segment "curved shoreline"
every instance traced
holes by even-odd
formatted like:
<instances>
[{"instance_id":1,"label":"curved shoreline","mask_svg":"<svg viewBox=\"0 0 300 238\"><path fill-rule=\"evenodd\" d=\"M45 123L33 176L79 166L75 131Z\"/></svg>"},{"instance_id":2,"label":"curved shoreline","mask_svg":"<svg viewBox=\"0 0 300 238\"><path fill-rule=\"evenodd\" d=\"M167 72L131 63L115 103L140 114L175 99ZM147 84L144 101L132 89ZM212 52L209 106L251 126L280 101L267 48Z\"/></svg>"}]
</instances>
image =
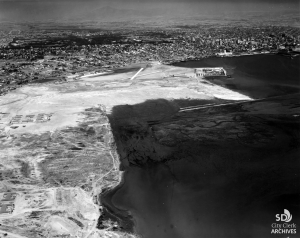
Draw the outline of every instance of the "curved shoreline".
<instances>
[{"instance_id":1,"label":"curved shoreline","mask_svg":"<svg viewBox=\"0 0 300 238\"><path fill-rule=\"evenodd\" d=\"M125 229L121 231L133 233L135 229L136 223L134 216L134 211L123 210L115 206L113 201L112 200L116 194L124 185L126 181L127 181L125 177L130 170L127 169L123 172L119 171L117 172L121 172L120 175L120 182L114 187L108 188L108 190L104 191L99 196L100 201L103 206L107 209L107 212L116 217L116 218L120 223L125 222L130 222L131 226L126 229ZM111 148L118 156L119 162L122 167L122 162L120 159L120 155L117 147L113 147ZM258 86L262 86L260 84L257 86L254 81L253 86L251 83L251 89L247 88L250 92L250 94L252 89L258 90L257 89ZM270 84L271 86L275 83L273 78L271 82L267 81L266 84ZM278 97L280 97L283 95L278 95L274 97L271 98L274 99ZM259 101L267 99L265 98L261 98L257 100ZM210 57L214 59L219 59L219 57ZM110 124L112 124L112 119L110 116ZM195 60L189 60L189 62L195 62ZM239 92L239 90L231 90L235 92ZM262 96L265 93L267 92L262 92ZM250 56L248 56L246 54L245 58ZM273 58L275 56L271 56L273 60ZM237 102L238 104L242 102ZM281 62L282 58L280 58ZM253 78L256 76L255 74ZM118 197L120 196L122 195L118 195ZM278 90L277 88L274 89ZM290 83L293 84L293 82ZM115 134L114 137L116 136Z\"/></svg>"},{"instance_id":2,"label":"curved shoreline","mask_svg":"<svg viewBox=\"0 0 300 238\"><path fill-rule=\"evenodd\" d=\"M109 188L101 193L99 196L99 199L100 203L103 207L110 215L110 216L115 217L120 226L121 230L129 233L133 233L134 231L134 223L133 218L130 212L131 211L124 210L118 209L120 208L115 207L112 201L113 196L117 193L119 189L121 189L125 182L125 174L129 171L119 171L120 173L121 179L119 184L112 188ZM98 227L99 225L99 220L102 218L100 217L98 221Z\"/></svg>"}]
</instances>

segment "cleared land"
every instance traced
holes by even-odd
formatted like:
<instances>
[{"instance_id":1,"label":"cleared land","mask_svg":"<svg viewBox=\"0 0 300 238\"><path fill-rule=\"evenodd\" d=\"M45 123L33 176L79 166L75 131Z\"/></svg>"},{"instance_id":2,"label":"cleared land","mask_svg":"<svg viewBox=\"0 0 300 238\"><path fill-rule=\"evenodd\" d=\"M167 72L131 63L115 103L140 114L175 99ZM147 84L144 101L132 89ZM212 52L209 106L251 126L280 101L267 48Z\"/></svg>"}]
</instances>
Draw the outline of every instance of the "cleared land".
<instances>
[{"instance_id":1,"label":"cleared land","mask_svg":"<svg viewBox=\"0 0 300 238\"><path fill-rule=\"evenodd\" d=\"M0 199L1 206L0 217L0 234L5 234L9 237L64 237L68 235L72 237L131 237L121 230L113 231L115 224L109 222L103 230L96 229L98 219L101 214L101 205L98 201L97 197L103 189L115 186L119 183L121 174L119 170L119 159L107 115L116 105L131 105L142 103L147 100L158 99L167 100L171 107L167 107L170 114L178 112L182 106L173 99L223 100L252 100L248 97L195 77L192 69L187 69L153 63L144 66L144 70L137 75L134 80L130 80L137 71L121 73L111 73L86 77L75 80L71 76L68 83L58 84L33 84L19 89L0 98Z\"/></svg>"}]
</instances>

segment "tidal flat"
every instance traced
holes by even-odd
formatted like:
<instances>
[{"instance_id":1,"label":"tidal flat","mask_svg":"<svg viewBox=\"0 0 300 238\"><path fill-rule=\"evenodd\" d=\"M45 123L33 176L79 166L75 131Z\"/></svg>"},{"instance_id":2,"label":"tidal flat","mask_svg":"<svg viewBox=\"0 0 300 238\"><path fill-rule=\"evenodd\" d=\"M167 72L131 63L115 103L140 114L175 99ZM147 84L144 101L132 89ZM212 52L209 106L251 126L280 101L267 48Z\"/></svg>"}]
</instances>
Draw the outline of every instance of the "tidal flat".
<instances>
[{"instance_id":1,"label":"tidal flat","mask_svg":"<svg viewBox=\"0 0 300 238\"><path fill-rule=\"evenodd\" d=\"M258 83L268 85L258 95L253 84L248 90L248 95L267 98L218 107L211 104L201 109L183 112L176 110L179 101L171 101L162 99L146 101L140 104L115 106L109 119L111 124L121 162L121 169L125 171L122 184L104 195L102 200L111 204L112 212L127 211L134 224L133 229L135 233L144 237L171 238L218 237L274 237L271 233L271 224L275 222L275 215L280 214L287 208L293 215L293 223L300 223L300 211L299 207L300 189L299 163L300 147L299 70L292 69L294 76L286 75L294 79L280 84L277 80L264 80L265 76L256 78ZM277 59L288 70L288 63L285 59ZM179 104L188 106L190 100L181 100ZM240 93L248 87L239 87ZM201 99L198 105L205 105ZM248 75L248 80L256 75ZM197 105L194 99L190 104ZM286 92L282 89L293 89ZM215 104L221 103L216 99Z\"/></svg>"}]
</instances>

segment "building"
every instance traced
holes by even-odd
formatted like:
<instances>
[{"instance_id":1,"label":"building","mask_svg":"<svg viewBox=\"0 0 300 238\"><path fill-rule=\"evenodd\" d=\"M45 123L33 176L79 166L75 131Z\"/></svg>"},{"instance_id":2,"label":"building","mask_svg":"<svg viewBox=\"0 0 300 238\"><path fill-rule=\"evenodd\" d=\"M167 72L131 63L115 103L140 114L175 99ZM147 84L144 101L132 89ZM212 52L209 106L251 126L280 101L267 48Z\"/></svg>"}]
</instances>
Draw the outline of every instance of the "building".
<instances>
[{"instance_id":1,"label":"building","mask_svg":"<svg viewBox=\"0 0 300 238\"><path fill-rule=\"evenodd\" d=\"M231 52L227 52L225 49L224 52L222 52L216 53L216 56L223 57L228 57L233 55L233 53Z\"/></svg>"},{"instance_id":2,"label":"building","mask_svg":"<svg viewBox=\"0 0 300 238\"><path fill-rule=\"evenodd\" d=\"M218 76L227 76L227 74L226 70L222 67L214 67L212 68L196 68L194 73L195 73L196 78L197 77L201 77Z\"/></svg>"}]
</instances>

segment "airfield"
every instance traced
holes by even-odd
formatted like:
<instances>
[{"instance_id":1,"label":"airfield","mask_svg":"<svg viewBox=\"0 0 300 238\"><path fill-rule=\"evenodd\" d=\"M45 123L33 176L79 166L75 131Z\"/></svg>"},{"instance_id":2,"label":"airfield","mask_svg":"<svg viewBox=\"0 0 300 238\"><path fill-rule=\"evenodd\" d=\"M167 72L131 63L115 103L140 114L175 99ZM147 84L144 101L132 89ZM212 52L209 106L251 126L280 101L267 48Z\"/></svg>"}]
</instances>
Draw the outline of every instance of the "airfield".
<instances>
[{"instance_id":1,"label":"airfield","mask_svg":"<svg viewBox=\"0 0 300 238\"><path fill-rule=\"evenodd\" d=\"M207 80L195 76L193 69L163 65L157 62L131 66L135 69L128 69L120 73L109 72L99 75L90 75L77 78L70 76L65 83L57 83L31 84L10 92L0 98L0 174L1 178L0 187L1 202L0 219L0 236L11 237L67 237L94 238L101 237L134 237L118 229L113 229L117 224L109 223L102 231L96 228L102 207L99 203L98 196L104 189L115 187L120 182L122 173L119 169L120 163L119 158L108 118L114 107L120 105L134 105L150 100L163 99L169 101L172 106L170 113L187 110L193 110L198 108L186 108L176 103L176 100L220 100L232 103L253 100L249 97L214 84ZM5 200L7 196L11 199Z\"/></svg>"}]
</instances>

